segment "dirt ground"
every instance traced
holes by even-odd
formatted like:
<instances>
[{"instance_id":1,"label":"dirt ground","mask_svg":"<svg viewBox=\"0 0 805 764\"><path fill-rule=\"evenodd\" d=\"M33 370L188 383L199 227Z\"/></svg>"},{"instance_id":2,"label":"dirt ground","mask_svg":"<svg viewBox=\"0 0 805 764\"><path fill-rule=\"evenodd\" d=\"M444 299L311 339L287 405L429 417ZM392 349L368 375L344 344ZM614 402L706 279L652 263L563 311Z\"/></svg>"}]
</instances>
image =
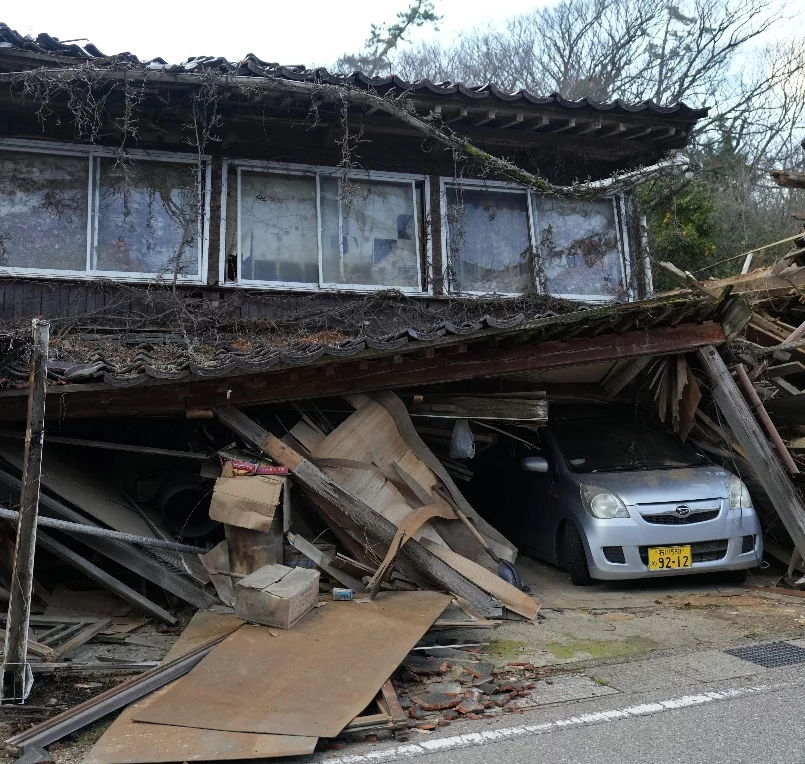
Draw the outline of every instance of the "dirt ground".
<instances>
[{"instance_id":1,"label":"dirt ground","mask_svg":"<svg viewBox=\"0 0 805 764\"><path fill-rule=\"evenodd\" d=\"M524 695L551 694L553 683L605 665L609 677L619 666L650 655L671 655L776 638L800 637L805 631L805 598L775 595L724 584L716 577L686 577L625 582L600 582L592 587L574 587L563 572L526 557L517 561L524 582L542 606L537 622L506 621L493 630L457 631L444 634L440 639L466 645L481 645L469 648L472 659L494 675L496 683L519 682ZM119 683L125 676L71 673L37 678L29 704L48 707L57 713ZM133 644L88 644L72 657L76 663L94 661L103 656L132 661L156 661L163 657L181 629L165 630L151 623L133 634ZM108 717L51 746L51 752L57 764L78 764L113 719ZM426 689L468 679L460 666L454 663L443 675L423 677L404 672L396 683L404 706ZM764 586L776 583L780 573L756 570L747 583ZM0 722L0 740L33 724ZM487 715L512 711L514 707L498 708L488 702ZM431 714L440 724L444 725L443 715ZM14 760L4 753L0 763ZM601 680L601 691L606 693L605 680Z\"/></svg>"}]
</instances>

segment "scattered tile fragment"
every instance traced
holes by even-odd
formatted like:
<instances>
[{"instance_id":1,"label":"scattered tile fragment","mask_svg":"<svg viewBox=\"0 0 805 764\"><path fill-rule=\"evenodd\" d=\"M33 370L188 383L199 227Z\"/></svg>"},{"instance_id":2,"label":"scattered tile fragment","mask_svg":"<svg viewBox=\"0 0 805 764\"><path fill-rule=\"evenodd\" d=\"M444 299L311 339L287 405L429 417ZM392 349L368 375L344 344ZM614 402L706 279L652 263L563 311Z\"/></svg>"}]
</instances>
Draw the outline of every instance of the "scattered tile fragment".
<instances>
[{"instance_id":1,"label":"scattered tile fragment","mask_svg":"<svg viewBox=\"0 0 805 764\"><path fill-rule=\"evenodd\" d=\"M452 710L447 710L442 713L443 720L452 721L458 719L460 715L457 711L450 709Z\"/></svg>"},{"instance_id":2,"label":"scattered tile fragment","mask_svg":"<svg viewBox=\"0 0 805 764\"><path fill-rule=\"evenodd\" d=\"M474 663L469 663L463 664L464 670L477 678L483 677L491 675L495 667L493 663L489 662L478 662Z\"/></svg>"},{"instance_id":3,"label":"scattered tile fragment","mask_svg":"<svg viewBox=\"0 0 805 764\"><path fill-rule=\"evenodd\" d=\"M480 691L486 695L492 695L496 693L498 689L496 684L489 682L484 683L476 684L475 685Z\"/></svg>"},{"instance_id":4,"label":"scattered tile fragment","mask_svg":"<svg viewBox=\"0 0 805 764\"><path fill-rule=\"evenodd\" d=\"M478 713L483 711L483 706L472 698L464 698L456 708L461 713L465 715L469 714Z\"/></svg>"},{"instance_id":5,"label":"scattered tile fragment","mask_svg":"<svg viewBox=\"0 0 805 764\"><path fill-rule=\"evenodd\" d=\"M427 692L444 693L450 695L463 695L463 687L457 682L432 682L427 685Z\"/></svg>"},{"instance_id":6,"label":"scattered tile fragment","mask_svg":"<svg viewBox=\"0 0 805 764\"><path fill-rule=\"evenodd\" d=\"M424 693L411 699L421 708L428 711L433 711L442 710L454 707L461 701L460 697L453 694L437 693Z\"/></svg>"}]
</instances>

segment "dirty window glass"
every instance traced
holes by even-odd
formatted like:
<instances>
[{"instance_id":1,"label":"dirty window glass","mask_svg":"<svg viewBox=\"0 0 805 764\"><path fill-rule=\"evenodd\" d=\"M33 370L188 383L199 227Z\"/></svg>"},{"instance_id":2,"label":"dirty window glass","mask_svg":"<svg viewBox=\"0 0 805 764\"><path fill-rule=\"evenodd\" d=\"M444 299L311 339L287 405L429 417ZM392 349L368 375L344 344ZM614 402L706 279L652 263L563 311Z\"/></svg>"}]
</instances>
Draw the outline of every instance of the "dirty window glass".
<instances>
[{"instance_id":1,"label":"dirty window glass","mask_svg":"<svg viewBox=\"0 0 805 764\"><path fill-rule=\"evenodd\" d=\"M322 177L322 259L323 281L329 284L366 285L408 288L418 288L418 236L414 204L414 189L412 184L369 180L350 180L348 184L338 183L335 179ZM341 247L338 235L339 210L341 227Z\"/></svg>"},{"instance_id":2,"label":"dirty window glass","mask_svg":"<svg viewBox=\"0 0 805 764\"><path fill-rule=\"evenodd\" d=\"M613 203L609 200L582 201L553 198L536 198L536 238L542 282L545 290L553 294L623 297L625 293Z\"/></svg>"},{"instance_id":3,"label":"dirty window glass","mask_svg":"<svg viewBox=\"0 0 805 764\"><path fill-rule=\"evenodd\" d=\"M89 163L86 157L52 156L38 153L2 152L0 156L0 267L19 267L58 270L85 270L87 253L88 182Z\"/></svg>"},{"instance_id":4,"label":"dirty window glass","mask_svg":"<svg viewBox=\"0 0 805 764\"><path fill-rule=\"evenodd\" d=\"M94 269L99 271L156 274L169 278L175 275L198 276L200 270L198 244L199 191L196 165L147 161L130 164L119 163L112 159L100 158L96 193L97 206L96 239L94 253Z\"/></svg>"},{"instance_id":5,"label":"dirty window glass","mask_svg":"<svg viewBox=\"0 0 805 764\"><path fill-rule=\"evenodd\" d=\"M315 177L306 177L287 175L270 175L242 170L241 179L240 216L241 278L245 280L272 281L288 283L318 283L318 227Z\"/></svg>"},{"instance_id":6,"label":"dirty window glass","mask_svg":"<svg viewBox=\"0 0 805 764\"><path fill-rule=\"evenodd\" d=\"M680 468L709 464L708 460L691 445L682 441L678 436L648 422L627 421L615 418L593 418L585 417L577 419L561 419L551 422L551 431L555 436L571 471L581 473Z\"/></svg>"},{"instance_id":7,"label":"dirty window glass","mask_svg":"<svg viewBox=\"0 0 805 764\"><path fill-rule=\"evenodd\" d=\"M448 248L452 291L493 293L518 293L527 290L532 284L529 265L530 241L526 194L447 188Z\"/></svg>"}]
</instances>

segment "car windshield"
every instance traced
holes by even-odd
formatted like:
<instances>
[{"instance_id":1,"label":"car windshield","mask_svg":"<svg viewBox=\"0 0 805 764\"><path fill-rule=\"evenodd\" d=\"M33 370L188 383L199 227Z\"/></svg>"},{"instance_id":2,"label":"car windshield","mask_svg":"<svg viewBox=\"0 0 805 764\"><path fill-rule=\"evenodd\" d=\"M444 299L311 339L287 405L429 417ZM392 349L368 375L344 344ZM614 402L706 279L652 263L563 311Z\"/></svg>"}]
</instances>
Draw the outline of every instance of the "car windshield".
<instances>
[{"instance_id":1,"label":"car windshield","mask_svg":"<svg viewBox=\"0 0 805 764\"><path fill-rule=\"evenodd\" d=\"M611 418L586 418L554 420L551 426L571 471L584 473L597 472L681 468L707 465L709 461L690 444L685 443L677 436L651 423Z\"/></svg>"}]
</instances>

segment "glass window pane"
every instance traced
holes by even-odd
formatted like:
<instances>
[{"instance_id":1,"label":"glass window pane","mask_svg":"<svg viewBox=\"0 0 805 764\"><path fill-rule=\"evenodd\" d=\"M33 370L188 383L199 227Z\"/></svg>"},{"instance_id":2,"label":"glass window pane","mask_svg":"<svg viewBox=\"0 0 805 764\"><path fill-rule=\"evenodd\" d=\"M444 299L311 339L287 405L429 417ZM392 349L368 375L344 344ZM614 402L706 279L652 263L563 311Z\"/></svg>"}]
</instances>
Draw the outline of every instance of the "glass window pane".
<instances>
[{"instance_id":1,"label":"glass window pane","mask_svg":"<svg viewBox=\"0 0 805 764\"><path fill-rule=\"evenodd\" d=\"M341 184L342 251L338 247L338 198L334 191L335 179L322 178L322 219L323 273L325 283L412 288L418 288L417 247L418 238L414 210L413 184L379 181L364 181L350 180L349 185Z\"/></svg>"},{"instance_id":2,"label":"glass window pane","mask_svg":"<svg viewBox=\"0 0 805 764\"><path fill-rule=\"evenodd\" d=\"M532 286L529 264L530 245L526 194L477 190L447 188L448 249L452 291L477 292L520 293Z\"/></svg>"},{"instance_id":3,"label":"glass window pane","mask_svg":"<svg viewBox=\"0 0 805 764\"><path fill-rule=\"evenodd\" d=\"M142 161L132 164L122 164L111 158L101 158L97 186L97 237L95 247L94 270L102 271L156 274L168 278L178 275L198 277L200 271L198 240L199 195L196 165Z\"/></svg>"},{"instance_id":4,"label":"glass window pane","mask_svg":"<svg viewBox=\"0 0 805 764\"><path fill-rule=\"evenodd\" d=\"M241 181L240 215L241 279L290 283L318 283L318 227L315 178L285 175L272 175L242 170Z\"/></svg>"},{"instance_id":5,"label":"glass window pane","mask_svg":"<svg viewBox=\"0 0 805 764\"><path fill-rule=\"evenodd\" d=\"M619 297L625 294L613 203L609 200L585 201L538 197L535 201L536 208L538 249L545 286L552 294L587 295Z\"/></svg>"},{"instance_id":6,"label":"glass window pane","mask_svg":"<svg viewBox=\"0 0 805 764\"><path fill-rule=\"evenodd\" d=\"M2 152L0 156L0 265L5 267L33 268L86 271L89 159L81 157L54 156L36 153Z\"/></svg>"}]
</instances>

